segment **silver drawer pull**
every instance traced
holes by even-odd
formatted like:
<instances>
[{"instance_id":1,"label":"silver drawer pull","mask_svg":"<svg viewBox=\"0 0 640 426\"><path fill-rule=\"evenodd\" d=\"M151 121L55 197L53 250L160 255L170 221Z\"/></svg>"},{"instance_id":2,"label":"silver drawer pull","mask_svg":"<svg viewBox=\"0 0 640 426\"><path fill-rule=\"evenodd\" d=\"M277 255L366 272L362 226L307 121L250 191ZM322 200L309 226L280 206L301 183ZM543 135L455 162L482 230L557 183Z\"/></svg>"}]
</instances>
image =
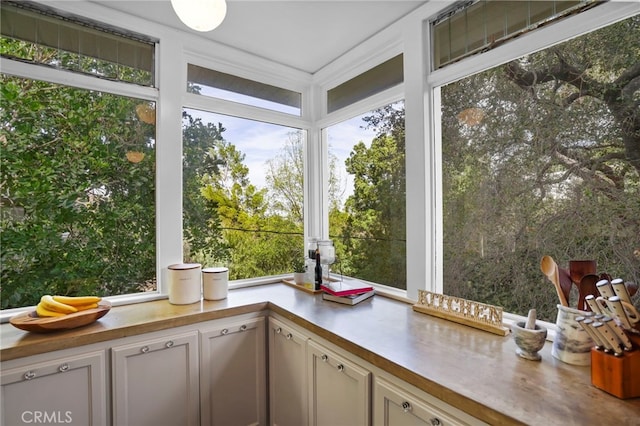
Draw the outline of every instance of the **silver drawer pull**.
<instances>
[{"instance_id":1,"label":"silver drawer pull","mask_svg":"<svg viewBox=\"0 0 640 426\"><path fill-rule=\"evenodd\" d=\"M289 333L286 335L286 339L289 340L291 340L293 336L291 335L293 334Z\"/></svg>"},{"instance_id":2,"label":"silver drawer pull","mask_svg":"<svg viewBox=\"0 0 640 426\"><path fill-rule=\"evenodd\" d=\"M70 367L69 366L67 363L63 363L65 364L60 365L58 369L60 372L64 372L68 371Z\"/></svg>"},{"instance_id":3,"label":"silver drawer pull","mask_svg":"<svg viewBox=\"0 0 640 426\"><path fill-rule=\"evenodd\" d=\"M226 329L222 329L221 332L222 335L226 335L228 333L228 329L224 328Z\"/></svg>"},{"instance_id":4,"label":"silver drawer pull","mask_svg":"<svg viewBox=\"0 0 640 426\"><path fill-rule=\"evenodd\" d=\"M337 370L341 372L343 372L345 368L344 365L340 364L337 365Z\"/></svg>"},{"instance_id":5,"label":"silver drawer pull","mask_svg":"<svg viewBox=\"0 0 640 426\"><path fill-rule=\"evenodd\" d=\"M167 347L165 348L170 348L174 346L174 342L171 340L167 342L166 342L165 346Z\"/></svg>"},{"instance_id":6,"label":"silver drawer pull","mask_svg":"<svg viewBox=\"0 0 640 426\"><path fill-rule=\"evenodd\" d=\"M403 409L404 412L406 413L410 411L411 411L412 408L410 403L408 401L404 401L401 405Z\"/></svg>"},{"instance_id":7,"label":"silver drawer pull","mask_svg":"<svg viewBox=\"0 0 640 426\"><path fill-rule=\"evenodd\" d=\"M277 334L280 334L282 331L281 327L279 327L275 330Z\"/></svg>"},{"instance_id":8,"label":"silver drawer pull","mask_svg":"<svg viewBox=\"0 0 640 426\"><path fill-rule=\"evenodd\" d=\"M23 376L25 380L30 380L36 377L36 373L33 371L27 371Z\"/></svg>"},{"instance_id":9,"label":"silver drawer pull","mask_svg":"<svg viewBox=\"0 0 640 426\"><path fill-rule=\"evenodd\" d=\"M243 325L238 329L241 331L245 331L247 329L247 325Z\"/></svg>"},{"instance_id":10,"label":"silver drawer pull","mask_svg":"<svg viewBox=\"0 0 640 426\"><path fill-rule=\"evenodd\" d=\"M432 426L438 426L442 424L442 422L438 419L440 418L435 417L430 419L430 422Z\"/></svg>"},{"instance_id":11,"label":"silver drawer pull","mask_svg":"<svg viewBox=\"0 0 640 426\"><path fill-rule=\"evenodd\" d=\"M149 348L148 346L144 346L141 348L141 352L144 353L145 353L149 352Z\"/></svg>"},{"instance_id":12,"label":"silver drawer pull","mask_svg":"<svg viewBox=\"0 0 640 426\"><path fill-rule=\"evenodd\" d=\"M328 356L325 354L324 353L321 357L322 361L327 362L328 360Z\"/></svg>"}]
</instances>

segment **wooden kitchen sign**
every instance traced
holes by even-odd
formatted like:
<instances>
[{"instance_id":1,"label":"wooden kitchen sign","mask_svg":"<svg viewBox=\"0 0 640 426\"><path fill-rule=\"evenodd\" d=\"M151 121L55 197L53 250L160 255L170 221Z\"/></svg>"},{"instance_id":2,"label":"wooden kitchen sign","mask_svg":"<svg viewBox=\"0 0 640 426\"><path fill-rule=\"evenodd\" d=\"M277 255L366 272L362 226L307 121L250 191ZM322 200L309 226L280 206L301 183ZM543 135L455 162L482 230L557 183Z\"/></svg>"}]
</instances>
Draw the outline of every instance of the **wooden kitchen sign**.
<instances>
[{"instance_id":1,"label":"wooden kitchen sign","mask_svg":"<svg viewBox=\"0 0 640 426\"><path fill-rule=\"evenodd\" d=\"M419 312L434 316L469 326L496 334L504 336L508 335L509 329L503 326L502 321L503 308L495 306L451 296L435 293L423 290L418 290L418 302L413 305L413 310Z\"/></svg>"}]
</instances>

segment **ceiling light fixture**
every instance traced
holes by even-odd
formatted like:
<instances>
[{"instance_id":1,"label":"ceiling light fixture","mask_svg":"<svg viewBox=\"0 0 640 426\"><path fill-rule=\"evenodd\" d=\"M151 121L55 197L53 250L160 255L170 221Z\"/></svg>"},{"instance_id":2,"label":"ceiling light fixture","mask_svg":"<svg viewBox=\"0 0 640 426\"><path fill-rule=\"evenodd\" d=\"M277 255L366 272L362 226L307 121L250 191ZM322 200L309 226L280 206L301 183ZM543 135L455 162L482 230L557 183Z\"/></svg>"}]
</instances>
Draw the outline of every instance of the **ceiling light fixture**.
<instances>
[{"instance_id":1,"label":"ceiling light fixture","mask_svg":"<svg viewBox=\"0 0 640 426\"><path fill-rule=\"evenodd\" d=\"M184 24L197 31L204 32L211 31L220 25L226 16L227 5L225 0L171 0L172 7L177 15Z\"/></svg>"}]
</instances>

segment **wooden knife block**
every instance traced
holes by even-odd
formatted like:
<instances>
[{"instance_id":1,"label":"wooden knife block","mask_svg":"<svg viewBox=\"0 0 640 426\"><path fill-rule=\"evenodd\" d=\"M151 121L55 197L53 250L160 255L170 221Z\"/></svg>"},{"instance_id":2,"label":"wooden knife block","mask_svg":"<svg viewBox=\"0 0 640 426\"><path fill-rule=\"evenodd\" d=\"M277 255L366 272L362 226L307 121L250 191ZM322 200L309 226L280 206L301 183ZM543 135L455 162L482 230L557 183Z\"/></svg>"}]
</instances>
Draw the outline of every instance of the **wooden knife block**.
<instances>
[{"instance_id":1,"label":"wooden knife block","mask_svg":"<svg viewBox=\"0 0 640 426\"><path fill-rule=\"evenodd\" d=\"M636 348L630 352L624 352L622 357L617 357L611 354L604 353L603 351L592 348L591 353L591 380L593 385L598 388L621 399L640 397L640 350Z\"/></svg>"}]
</instances>

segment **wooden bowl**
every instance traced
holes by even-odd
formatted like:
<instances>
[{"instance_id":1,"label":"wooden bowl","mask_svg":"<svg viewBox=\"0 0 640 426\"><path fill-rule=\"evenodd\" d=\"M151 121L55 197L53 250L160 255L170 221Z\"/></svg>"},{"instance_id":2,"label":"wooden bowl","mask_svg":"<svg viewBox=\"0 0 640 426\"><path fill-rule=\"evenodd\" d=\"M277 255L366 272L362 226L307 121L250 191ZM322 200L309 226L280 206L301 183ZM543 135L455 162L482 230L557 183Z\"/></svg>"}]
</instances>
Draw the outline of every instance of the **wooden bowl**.
<instances>
[{"instance_id":1,"label":"wooden bowl","mask_svg":"<svg viewBox=\"0 0 640 426\"><path fill-rule=\"evenodd\" d=\"M108 313L111 308L111 302L104 300L99 303L97 308L90 309L70 314L60 317L39 317L35 310L16 315L10 319L10 323L15 327L26 331L40 333L47 333L81 327L93 323Z\"/></svg>"}]
</instances>

